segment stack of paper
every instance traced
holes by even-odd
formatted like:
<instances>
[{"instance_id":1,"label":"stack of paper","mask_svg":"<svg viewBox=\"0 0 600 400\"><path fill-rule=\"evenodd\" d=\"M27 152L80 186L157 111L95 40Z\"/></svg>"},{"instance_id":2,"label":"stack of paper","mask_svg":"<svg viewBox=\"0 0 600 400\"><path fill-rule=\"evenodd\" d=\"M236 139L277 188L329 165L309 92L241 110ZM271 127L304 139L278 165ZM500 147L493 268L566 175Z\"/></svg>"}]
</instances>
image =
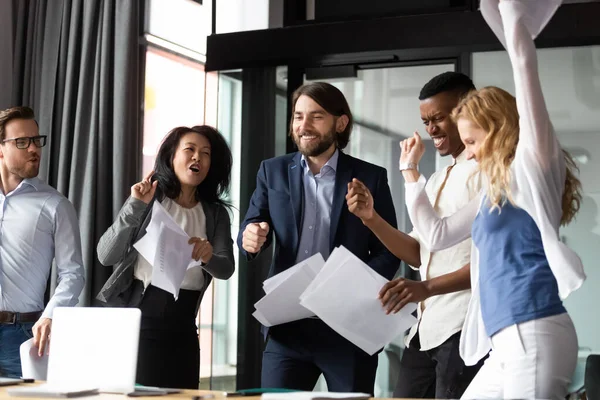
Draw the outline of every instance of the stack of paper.
<instances>
[{"instance_id":1,"label":"stack of paper","mask_svg":"<svg viewBox=\"0 0 600 400\"><path fill-rule=\"evenodd\" d=\"M325 264L319 254L266 281L264 287L267 295L255 304L256 308L255 316L264 326L271 326L316 315L339 334L371 355L377 352L416 322L416 318L411 315L416 309L416 303L409 303L397 313L387 315L378 296L380 290L388 281L363 262L344 247L337 247L332 253Z\"/></svg>"},{"instance_id":2,"label":"stack of paper","mask_svg":"<svg viewBox=\"0 0 600 400\"><path fill-rule=\"evenodd\" d=\"M337 247L332 253L320 272L300 298L300 304L314 313L339 334L366 352L371 355L381 349L416 322L416 318L411 315L416 309L416 303L409 303L396 314L386 314L378 295L380 290L388 281L363 262L344 247Z\"/></svg>"},{"instance_id":3,"label":"stack of paper","mask_svg":"<svg viewBox=\"0 0 600 400\"><path fill-rule=\"evenodd\" d=\"M319 253L265 281L263 285L266 295L255 304L256 311L252 315L262 324L268 327L313 316L315 314L308 310L301 305L299 300L300 296L314 279L325 263L320 253Z\"/></svg>"},{"instance_id":4,"label":"stack of paper","mask_svg":"<svg viewBox=\"0 0 600 400\"><path fill-rule=\"evenodd\" d=\"M192 259L193 244L188 244L190 237L173 219L159 202L155 201L153 205L151 219L146 229L146 234L134 244L134 248L153 266L151 284L173 294L176 300L187 270L200 264L200 262Z\"/></svg>"}]
</instances>

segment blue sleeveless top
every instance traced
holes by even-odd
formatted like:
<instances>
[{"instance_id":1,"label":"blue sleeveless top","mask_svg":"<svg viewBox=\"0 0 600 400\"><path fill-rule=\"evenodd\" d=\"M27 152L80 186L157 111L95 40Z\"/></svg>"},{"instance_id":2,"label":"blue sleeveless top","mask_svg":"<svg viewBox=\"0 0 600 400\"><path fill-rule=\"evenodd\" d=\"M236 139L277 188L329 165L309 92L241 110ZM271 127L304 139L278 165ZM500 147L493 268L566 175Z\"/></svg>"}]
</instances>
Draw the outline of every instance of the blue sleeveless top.
<instances>
[{"instance_id":1,"label":"blue sleeveless top","mask_svg":"<svg viewBox=\"0 0 600 400\"><path fill-rule=\"evenodd\" d=\"M558 293L558 286L545 254L539 229L530 215L524 210L514 206L507 201L500 210L496 209L491 212L486 198L472 226L472 238L479 251L479 282L482 316L486 331L489 337L508 326L532 320L560 314L566 312Z\"/></svg>"}]
</instances>

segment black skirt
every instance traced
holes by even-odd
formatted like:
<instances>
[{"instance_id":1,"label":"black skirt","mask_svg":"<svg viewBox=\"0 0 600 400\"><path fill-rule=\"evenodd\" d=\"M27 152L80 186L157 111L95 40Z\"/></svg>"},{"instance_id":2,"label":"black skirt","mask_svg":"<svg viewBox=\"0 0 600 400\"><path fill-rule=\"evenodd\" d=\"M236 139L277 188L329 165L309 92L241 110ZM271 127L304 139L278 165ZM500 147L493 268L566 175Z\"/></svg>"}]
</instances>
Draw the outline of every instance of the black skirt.
<instances>
[{"instance_id":1,"label":"black skirt","mask_svg":"<svg viewBox=\"0 0 600 400\"><path fill-rule=\"evenodd\" d=\"M200 353L196 322L196 309L201 291L181 290L176 302L172 294L149 284L139 307L142 312L142 316L136 382L143 385L173 388L198 389L199 383Z\"/></svg>"}]
</instances>

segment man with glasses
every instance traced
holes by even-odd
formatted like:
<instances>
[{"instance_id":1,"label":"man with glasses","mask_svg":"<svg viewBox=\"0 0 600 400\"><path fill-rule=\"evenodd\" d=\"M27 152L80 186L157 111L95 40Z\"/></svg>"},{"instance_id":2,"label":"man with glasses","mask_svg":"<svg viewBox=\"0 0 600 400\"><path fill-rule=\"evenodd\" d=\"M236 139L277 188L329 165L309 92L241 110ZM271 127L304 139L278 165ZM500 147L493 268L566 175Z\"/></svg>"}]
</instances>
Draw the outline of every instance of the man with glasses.
<instances>
[{"instance_id":1,"label":"man with glasses","mask_svg":"<svg viewBox=\"0 0 600 400\"><path fill-rule=\"evenodd\" d=\"M40 136L33 110L27 107L14 107L0 112L0 375L18 378L21 374L19 348L23 342L33 337L40 356L47 350L53 311L57 306L74 306L84 285L84 272L81 250L81 242L78 221L73 205L60 193L37 178L41 157L41 149L46 143L46 136ZM52 297L44 309L44 297L53 259L58 271L58 284Z\"/></svg>"}]
</instances>

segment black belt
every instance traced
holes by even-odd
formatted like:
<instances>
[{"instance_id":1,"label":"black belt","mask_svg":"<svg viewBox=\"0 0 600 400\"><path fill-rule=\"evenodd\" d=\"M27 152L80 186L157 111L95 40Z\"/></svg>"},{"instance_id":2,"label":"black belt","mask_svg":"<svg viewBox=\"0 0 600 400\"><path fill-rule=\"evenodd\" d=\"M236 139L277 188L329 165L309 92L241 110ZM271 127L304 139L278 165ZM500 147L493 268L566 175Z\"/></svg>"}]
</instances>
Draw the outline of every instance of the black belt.
<instances>
[{"instance_id":1,"label":"black belt","mask_svg":"<svg viewBox=\"0 0 600 400\"><path fill-rule=\"evenodd\" d=\"M36 322L41 317L42 313L41 311L35 312L31 312L23 313L4 311L0 311L0 324L4 324L27 323Z\"/></svg>"}]
</instances>

